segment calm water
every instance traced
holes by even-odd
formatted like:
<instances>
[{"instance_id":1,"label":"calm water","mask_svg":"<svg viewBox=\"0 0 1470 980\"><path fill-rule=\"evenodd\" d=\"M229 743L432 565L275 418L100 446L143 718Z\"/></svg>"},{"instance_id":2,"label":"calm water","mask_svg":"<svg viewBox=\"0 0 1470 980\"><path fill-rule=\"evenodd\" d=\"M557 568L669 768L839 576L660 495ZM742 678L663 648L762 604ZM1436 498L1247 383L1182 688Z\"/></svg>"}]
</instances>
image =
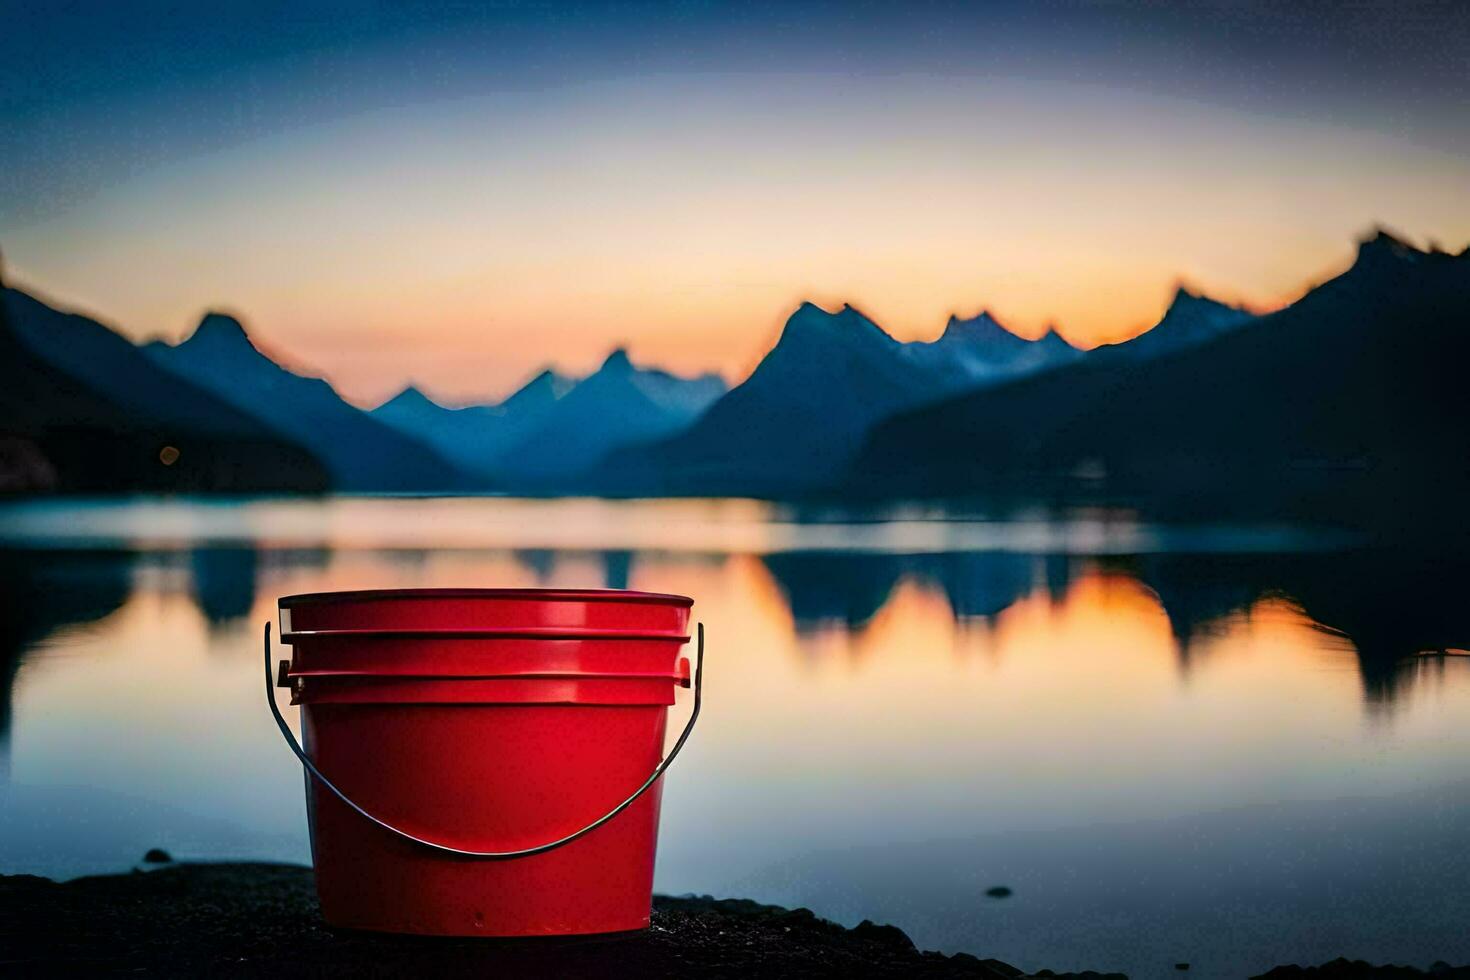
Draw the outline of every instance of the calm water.
<instances>
[{"instance_id":1,"label":"calm water","mask_svg":"<svg viewBox=\"0 0 1470 980\"><path fill-rule=\"evenodd\" d=\"M370 587L603 585L690 594L709 631L707 715L667 784L657 884L662 892L709 892L805 906L849 924L866 917L902 925L922 947L972 951L1034 969L1103 968L1161 977L1188 960L1195 976L1238 976L1279 963L1347 956L1412 963L1470 960L1462 907L1470 894L1470 669L1466 563L1442 556L1359 550L1343 537L1291 528L1157 528L1109 514L988 520L917 510L846 519L741 501L643 503L340 499L321 502L12 504L0 510L5 695L0 870L62 877L127 868L153 845L182 857L308 860L301 778L262 706L259 635L281 594Z\"/></svg>"}]
</instances>

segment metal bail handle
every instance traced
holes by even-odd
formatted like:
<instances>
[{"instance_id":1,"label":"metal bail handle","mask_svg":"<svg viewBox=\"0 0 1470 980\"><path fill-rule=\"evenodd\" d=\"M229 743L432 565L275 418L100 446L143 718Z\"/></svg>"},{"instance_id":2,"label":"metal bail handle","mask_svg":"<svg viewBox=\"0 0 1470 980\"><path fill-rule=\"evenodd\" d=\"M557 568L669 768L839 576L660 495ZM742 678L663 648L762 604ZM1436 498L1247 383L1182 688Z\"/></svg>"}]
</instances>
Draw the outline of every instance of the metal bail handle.
<instances>
[{"instance_id":1,"label":"metal bail handle","mask_svg":"<svg viewBox=\"0 0 1470 980\"><path fill-rule=\"evenodd\" d=\"M669 753L640 787L604 815L571 834L541 845L510 851L478 851L462 849L418 837L390 824L369 812L351 799L319 770L303 749L290 729L277 704L271 666L271 622L265 624L265 682L268 704L278 727L290 748L310 775L354 811L374 824L409 842L440 853L465 858L493 860L506 860L531 856L557 849L582 837L612 820L629 807L651 788L670 766L690 736L700 713L702 688L702 665L704 650L704 628L701 622L697 627L697 647L693 686L693 703L689 720Z\"/></svg>"}]
</instances>

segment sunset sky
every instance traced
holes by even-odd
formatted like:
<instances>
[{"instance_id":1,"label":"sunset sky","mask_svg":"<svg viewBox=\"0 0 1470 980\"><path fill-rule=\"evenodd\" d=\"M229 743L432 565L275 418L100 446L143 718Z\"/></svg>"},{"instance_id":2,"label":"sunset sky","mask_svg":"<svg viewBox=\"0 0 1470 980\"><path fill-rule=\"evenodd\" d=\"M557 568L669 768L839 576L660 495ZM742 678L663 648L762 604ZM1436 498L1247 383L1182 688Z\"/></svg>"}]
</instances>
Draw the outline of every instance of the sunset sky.
<instances>
[{"instance_id":1,"label":"sunset sky","mask_svg":"<svg viewBox=\"0 0 1470 980\"><path fill-rule=\"evenodd\" d=\"M949 314L989 309L1019 332L1035 335L1051 322L1079 345L1127 336L1155 321L1179 279L1220 298L1269 309L1349 262L1355 237L1376 222L1458 251L1470 241L1470 4L1433 4L1054 4L594 4L372 4L60 4L0 1L0 238L10 279L141 336L183 337L207 308L234 311L269 349L326 375L349 397L369 405L413 380L446 401L499 397L544 362L583 372L624 342L638 361L742 377L801 299L855 304L903 339L935 337Z\"/></svg>"}]
</instances>

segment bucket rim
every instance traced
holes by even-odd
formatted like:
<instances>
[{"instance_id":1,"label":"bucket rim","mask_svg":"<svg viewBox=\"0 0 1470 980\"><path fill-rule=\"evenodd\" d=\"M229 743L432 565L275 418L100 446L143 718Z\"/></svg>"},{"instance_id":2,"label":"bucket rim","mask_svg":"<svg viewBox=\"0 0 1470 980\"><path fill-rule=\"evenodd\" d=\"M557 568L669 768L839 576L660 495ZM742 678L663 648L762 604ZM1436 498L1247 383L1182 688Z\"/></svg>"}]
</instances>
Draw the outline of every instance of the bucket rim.
<instances>
[{"instance_id":1,"label":"bucket rim","mask_svg":"<svg viewBox=\"0 0 1470 980\"><path fill-rule=\"evenodd\" d=\"M690 635L682 630L615 629L558 626L529 626L504 628L406 627L332 628L281 631L280 642L291 644L301 640L328 638L459 639L495 640L500 639L677 641L682 644L690 640Z\"/></svg>"},{"instance_id":2,"label":"bucket rim","mask_svg":"<svg viewBox=\"0 0 1470 980\"><path fill-rule=\"evenodd\" d=\"M464 598L473 599L516 599L559 602L618 602L691 607L694 600L689 596L631 590L598 589L504 588L409 588L405 589L375 589L304 593L280 597L277 604L281 609L307 605L403 599Z\"/></svg>"}]
</instances>

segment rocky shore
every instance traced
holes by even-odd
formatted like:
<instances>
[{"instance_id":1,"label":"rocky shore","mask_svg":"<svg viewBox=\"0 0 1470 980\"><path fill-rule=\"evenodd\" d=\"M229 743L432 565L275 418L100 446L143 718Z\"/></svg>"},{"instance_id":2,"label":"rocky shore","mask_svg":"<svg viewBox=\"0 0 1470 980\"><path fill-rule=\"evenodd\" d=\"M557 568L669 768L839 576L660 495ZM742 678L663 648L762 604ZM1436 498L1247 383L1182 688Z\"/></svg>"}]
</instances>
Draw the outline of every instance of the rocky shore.
<instances>
[{"instance_id":1,"label":"rocky shore","mask_svg":"<svg viewBox=\"0 0 1470 980\"><path fill-rule=\"evenodd\" d=\"M789 910L748 901L702 897L656 897L651 930L640 935L586 940L432 940L332 931L318 916L310 868L267 864L155 864L151 871L57 882L29 876L0 876L0 974L11 976L101 975L234 976L467 976L688 977L889 976L1012 980L1027 974L1003 962L970 955L920 951L899 928L865 922L851 929L821 919L807 909ZM1431 972L1341 962L1312 968L1283 967L1267 975L1274 978L1420 977L1470 978L1470 968L1437 968ZM1101 978L1117 974L1040 972L1031 976Z\"/></svg>"}]
</instances>

